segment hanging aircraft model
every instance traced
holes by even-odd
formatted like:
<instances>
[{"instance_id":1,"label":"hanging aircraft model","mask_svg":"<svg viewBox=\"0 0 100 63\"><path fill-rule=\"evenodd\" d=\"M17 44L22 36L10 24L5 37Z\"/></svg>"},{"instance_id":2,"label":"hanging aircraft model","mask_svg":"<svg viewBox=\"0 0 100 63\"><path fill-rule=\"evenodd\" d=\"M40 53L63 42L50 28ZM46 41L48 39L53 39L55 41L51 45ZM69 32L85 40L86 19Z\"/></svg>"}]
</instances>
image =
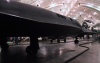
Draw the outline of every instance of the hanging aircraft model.
<instances>
[{"instance_id":1,"label":"hanging aircraft model","mask_svg":"<svg viewBox=\"0 0 100 63\"><path fill-rule=\"evenodd\" d=\"M7 37L12 36L29 36L30 38L30 44L26 49L27 54L36 54L39 48L38 39L38 37L45 36L59 36L57 37L64 36L76 36L80 34L81 33L82 33L81 25L76 21L68 17L63 16L61 15L47 10L34 6L22 3L8 0L0 0L0 45L2 49L2 50L6 50L8 48L7 41Z\"/></svg>"}]
</instances>

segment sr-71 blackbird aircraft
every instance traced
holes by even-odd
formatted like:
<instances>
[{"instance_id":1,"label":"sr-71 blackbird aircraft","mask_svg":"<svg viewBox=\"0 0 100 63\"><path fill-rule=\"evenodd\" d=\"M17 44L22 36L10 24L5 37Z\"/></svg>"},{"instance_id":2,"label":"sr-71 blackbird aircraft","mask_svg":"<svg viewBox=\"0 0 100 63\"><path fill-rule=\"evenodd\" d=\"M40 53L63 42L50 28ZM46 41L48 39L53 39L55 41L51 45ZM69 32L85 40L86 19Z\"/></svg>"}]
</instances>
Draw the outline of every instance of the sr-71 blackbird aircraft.
<instances>
[{"instance_id":1,"label":"sr-71 blackbird aircraft","mask_svg":"<svg viewBox=\"0 0 100 63\"><path fill-rule=\"evenodd\" d=\"M12 36L29 36L30 38L30 44L26 49L27 54L36 54L39 48L38 39L38 37L43 36L76 36L80 34L81 33L82 33L81 25L76 21L75 21L72 19L68 17L63 16L59 14L46 10L35 6L33 6L26 4L18 2L5 0L0 0L0 43L2 50L6 50L8 48L7 41L7 37Z\"/></svg>"}]
</instances>

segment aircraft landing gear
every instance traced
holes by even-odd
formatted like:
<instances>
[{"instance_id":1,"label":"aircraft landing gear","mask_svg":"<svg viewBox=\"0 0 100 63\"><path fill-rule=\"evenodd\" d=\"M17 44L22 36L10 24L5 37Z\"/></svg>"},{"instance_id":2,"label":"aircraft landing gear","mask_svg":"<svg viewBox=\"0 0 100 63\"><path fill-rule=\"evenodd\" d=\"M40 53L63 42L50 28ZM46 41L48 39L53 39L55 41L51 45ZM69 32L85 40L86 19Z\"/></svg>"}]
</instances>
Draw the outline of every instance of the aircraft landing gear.
<instances>
[{"instance_id":1,"label":"aircraft landing gear","mask_svg":"<svg viewBox=\"0 0 100 63\"><path fill-rule=\"evenodd\" d=\"M38 37L31 36L30 39L30 44L26 49L26 53L29 55L36 55L38 51L39 47L38 41Z\"/></svg>"},{"instance_id":2,"label":"aircraft landing gear","mask_svg":"<svg viewBox=\"0 0 100 63\"><path fill-rule=\"evenodd\" d=\"M66 38L64 38L64 43L66 43Z\"/></svg>"},{"instance_id":3,"label":"aircraft landing gear","mask_svg":"<svg viewBox=\"0 0 100 63\"><path fill-rule=\"evenodd\" d=\"M76 45L78 45L79 41L77 37L76 37L74 42L75 42Z\"/></svg>"},{"instance_id":4,"label":"aircraft landing gear","mask_svg":"<svg viewBox=\"0 0 100 63\"><path fill-rule=\"evenodd\" d=\"M57 42L60 43L60 39L58 37Z\"/></svg>"},{"instance_id":5,"label":"aircraft landing gear","mask_svg":"<svg viewBox=\"0 0 100 63\"><path fill-rule=\"evenodd\" d=\"M4 36L0 36L0 45L2 49L2 51L4 51L8 50L9 46L7 43L7 37Z\"/></svg>"}]
</instances>

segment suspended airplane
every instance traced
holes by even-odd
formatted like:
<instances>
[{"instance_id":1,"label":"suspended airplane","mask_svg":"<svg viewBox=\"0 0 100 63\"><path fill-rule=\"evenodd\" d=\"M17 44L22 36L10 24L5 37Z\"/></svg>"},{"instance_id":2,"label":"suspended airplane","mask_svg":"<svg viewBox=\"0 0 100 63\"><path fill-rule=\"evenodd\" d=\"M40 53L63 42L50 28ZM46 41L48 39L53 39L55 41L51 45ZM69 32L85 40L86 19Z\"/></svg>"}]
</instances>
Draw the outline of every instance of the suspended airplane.
<instances>
[{"instance_id":1,"label":"suspended airplane","mask_svg":"<svg viewBox=\"0 0 100 63\"><path fill-rule=\"evenodd\" d=\"M36 54L39 48L38 39L38 37L45 36L76 36L80 34L81 33L82 33L81 25L76 21L72 20L71 18L67 17L64 16L47 10L34 6L18 2L7 0L0 0L0 43L2 50L6 50L8 48L7 41L7 37L12 36L29 36L30 38L30 44L26 49L27 54Z\"/></svg>"}]
</instances>

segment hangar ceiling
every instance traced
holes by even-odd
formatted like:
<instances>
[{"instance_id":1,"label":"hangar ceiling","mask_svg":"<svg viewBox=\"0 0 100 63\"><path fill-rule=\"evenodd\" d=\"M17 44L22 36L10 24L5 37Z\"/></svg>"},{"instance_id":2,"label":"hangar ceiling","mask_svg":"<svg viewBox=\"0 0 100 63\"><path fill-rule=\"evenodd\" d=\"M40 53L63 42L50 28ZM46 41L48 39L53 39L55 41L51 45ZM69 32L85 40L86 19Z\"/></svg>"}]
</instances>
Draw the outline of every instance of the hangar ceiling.
<instances>
[{"instance_id":1,"label":"hangar ceiling","mask_svg":"<svg viewBox=\"0 0 100 63\"><path fill-rule=\"evenodd\" d=\"M17 1L28 4L33 5L44 8L45 9L58 13L68 17L70 17L79 21L80 25L81 24L85 21L83 20L92 20L90 21L95 22L93 23L95 24L91 23L88 25L93 26L96 24L100 22L100 17L99 19L100 11L100 0L14 0Z\"/></svg>"}]
</instances>

